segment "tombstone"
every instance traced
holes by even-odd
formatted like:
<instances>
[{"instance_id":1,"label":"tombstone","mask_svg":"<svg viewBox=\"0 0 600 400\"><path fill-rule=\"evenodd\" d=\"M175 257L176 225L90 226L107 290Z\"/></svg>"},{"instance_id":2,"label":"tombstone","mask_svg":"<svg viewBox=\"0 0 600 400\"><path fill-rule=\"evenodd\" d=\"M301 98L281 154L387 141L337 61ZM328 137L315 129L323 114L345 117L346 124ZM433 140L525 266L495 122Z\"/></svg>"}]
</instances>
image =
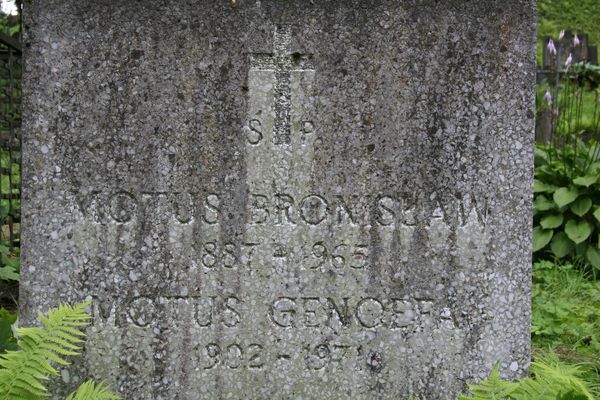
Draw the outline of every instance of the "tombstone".
<instances>
[{"instance_id":1,"label":"tombstone","mask_svg":"<svg viewBox=\"0 0 600 400\"><path fill-rule=\"evenodd\" d=\"M63 372L52 388L57 399L84 378L103 379L131 400L264 399L408 399L452 399L469 382L485 377L496 362L508 379L525 375L530 361L530 254L535 64L534 4L524 0L502 2L351 0L340 2L239 1L233 9L229 1L141 2L31 0L27 9L23 184L22 321L36 323L36 311L92 298L93 325L88 329L83 362Z\"/></svg>"}]
</instances>

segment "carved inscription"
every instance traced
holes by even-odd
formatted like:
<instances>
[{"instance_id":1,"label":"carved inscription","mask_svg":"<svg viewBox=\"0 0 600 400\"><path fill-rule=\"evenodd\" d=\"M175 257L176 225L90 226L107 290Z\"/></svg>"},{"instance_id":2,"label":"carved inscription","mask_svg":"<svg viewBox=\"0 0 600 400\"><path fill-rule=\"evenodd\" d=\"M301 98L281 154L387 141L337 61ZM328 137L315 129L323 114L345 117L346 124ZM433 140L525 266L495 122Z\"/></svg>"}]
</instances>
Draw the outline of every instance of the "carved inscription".
<instances>
[{"instance_id":1,"label":"carved inscription","mask_svg":"<svg viewBox=\"0 0 600 400\"><path fill-rule=\"evenodd\" d=\"M363 329L385 327L391 329L405 328L412 326L416 329L426 323L433 321L434 317L433 301L428 299L414 299L402 298L380 299L372 297L357 298L349 297L336 298L332 297L323 298L317 297L305 296L301 297L279 297L272 302L269 311L270 320L278 328L317 328L328 327L336 329L347 328L354 325ZM447 313L441 313L436 318L449 319Z\"/></svg>"},{"instance_id":2,"label":"carved inscription","mask_svg":"<svg viewBox=\"0 0 600 400\"><path fill-rule=\"evenodd\" d=\"M331 366L342 367L349 362L348 368L353 368L353 365L360 364L370 366L374 364L374 358L378 357L381 363L381 354L374 351L365 352L362 347L343 342L311 343L304 343L293 351L274 348L267 348L264 344L252 343L247 345L237 342L220 344L212 342L195 348L193 353L198 359L197 365L205 371L220 369L235 370L240 369L255 370L259 371L265 367L274 367L280 362L299 362L303 364L305 370L310 371L322 370Z\"/></svg>"},{"instance_id":3,"label":"carved inscription","mask_svg":"<svg viewBox=\"0 0 600 400\"><path fill-rule=\"evenodd\" d=\"M244 145L242 186L214 185L210 176L208 187L181 186L181 190L133 190L128 186L74 193L80 223L72 241L89 247L93 257L81 256L88 272L103 268L106 275L94 274L94 294L103 298L104 312L95 312L98 326L113 323L128 355L122 371L133 370L141 361L146 362L142 374L129 376L147 396L134 395L130 398L186 398L180 390L192 380L202 381L211 374L218 378L273 375L264 369L287 371L302 368L305 376L325 376L330 370L361 371L378 374L396 349L463 329L453 310L441 299L453 290L451 273L459 274L467 256L469 267L484 259L489 213L487 198L471 193L405 193L402 189L387 188L371 192L362 187L323 187L313 182L319 148L327 132L323 132L313 109L315 73L311 55L292 52L292 27L280 26L275 29L272 52L250 54L247 113L239 141ZM146 370L152 379L143 380ZM173 385L165 383L174 376ZM456 293L457 304L463 299Z\"/></svg>"},{"instance_id":4,"label":"carved inscription","mask_svg":"<svg viewBox=\"0 0 600 400\"><path fill-rule=\"evenodd\" d=\"M263 344L253 343L245 346L236 342L222 345L215 343L209 343L205 345L196 347L194 352L199 356L199 365L205 370L210 370L222 368L232 370L240 369L259 370L266 366L275 366L278 361L292 362L299 359L304 365L304 369L311 371L321 370L332 365L341 365L345 362L362 363L368 365L372 363L372 351L365 355L360 346L341 343L305 343L292 352L266 348Z\"/></svg>"},{"instance_id":5,"label":"carved inscription","mask_svg":"<svg viewBox=\"0 0 600 400\"><path fill-rule=\"evenodd\" d=\"M332 296L324 297L304 295L300 296L280 296L270 301L263 317L267 321L276 329L297 329L330 328L338 331L354 327L369 329L384 327L391 329L419 329L424 325L452 319L449 309L435 310L433 299L410 298L408 295L401 298L386 298L343 296ZM237 296L179 296L154 298L144 297L136 297L119 309L113 309L111 313L117 312L117 323L122 326L128 324L144 327L157 323L160 319L159 314L173 307L178 307L178 301L191 302L193 319L197 328L234 328L245 322L249 311L249 302Z\"/></svg>"},{"instance_id":6,"label":"carved inscription","mask_svg":"<svg viewBox=\"0 0 600 400\"><path fill-rule=\"evenodd\" d=\"M222 268L229 269L242 268L240 267L250 268L252 265L252 257L257 247L261 243L243 243L237 246L234 243L228 242L221 246L218 241L212 241L204 243L201 259L201 263L204 268L209 269Z\"/></svg>"},{"instance_id":7,"label":"carved inscription","mask_svg":"<svg viewBox=\"0 0 600 400\"><path fill-rule=\"evenodd\" d=\"M249 132L247 138L248 142L253 145L257 145L261 142L263 138L262 125L261 121L258 119L251 119L248 124Z\"/></svg>"},{"instance_id":8,"label":"carved inscription","mask_svg":"<svg viewBox=\"0 0 600 400\"><path fill-rule=\"evenodd\" d=\"M273 137L273 144L278 145L290 144L290 130L291 120L290 116L291 104L291 72L294 70L302 70L315 69L312 65L312 55L298 54L300 53L288 54L292 36L291 27L285 25L276 27L274 34L273 54L255 53L250 55L251 64L251 68L261 70L274 70L275 74L274 93L275 102L274 105L275 119ZM259 129L261 125L259 120L254 119L249 122L250 131L255 133L248 136L248 140L250 144L257 144L261 141L263 136Z\"/></svg>"},{"instance_id":9,"label":"carved inscription","mask_svg":"<svg viewBox=\"0 0 600 400\"><path fill-rule=\"evenodd\" d=\"M246 128L246 137L249 144L255 146L263 144L264 132L263 123L260 118L250 118ZM300 130L301 134L300 139L301 146L306 146L308 138L314 135L316 131L315 124L312 120L302 120L300 123ZM288 135L286 131L285 138ZM289 130L289 127L284 130Z\"/></svg>"},{"instance_id":10,"label":"carved inscription","mask_svg":"<svg viewBox=\"0 0 600 400\"><path fill-rule=\"evenodd\" d=\"M487 199L476 199L469 195L456 194L442 205L433 201L428 209L417 206L418 202L383 194L358 197L331 196L316 194L295 197L286 193L277 193L270 195L259 193L250 193L247 201L248 217L247 224L252 225L270 224L279 225L294 225L317 226L330 224L354 226L368 225L373 221L380 226L392 226L397 225L414 226L420 224L427 225L436 220L463 226L473 217L481 225L485 225L488 217ZM98 223L132 223L143 218L150 218L156 210L157 205L161 199L169 205L168 209L159 211L169 213L175 222L181 224L192 224L219 225L223 218L221 206L223 194L217 193L163 192L142 192L134 193L121 190L112 192L94 191L87 194L79 194L77 203L80 213Z\"/></svg>"},{"instance_id":11,"label":"carved inscription","mask_svg":"<svg viewBox=\"0 0 600 400\"><path fill-rule=\"evenodd\" d=\"M113 320L122 328L132 326L156 337L151 341L160 347L161 333L161 322L167 316L176 315L183 319L192 321L191 327L200 340L186 356L191 358L197 367L207 371L218 369L234 370L238 369L255 370L274 366L279 362L301 362L306 370L319 370L332 365L350 368L357 364L377 366L383 356L378 351L366 349L355 340L355 327L362 331L376 331L382 328L399 331L403 335L413 335L425 329L436 329L441 326L454 326L453 317L448 309L436 309L434 299L405 297L399 298L384 298L348 296L319 297L310 295L272 297L262 316L256 314L248 300L237 296L212 296L137 297L120 306L112 305L110 315L102 317L97 309L92 313L104 323ZM294 331L307 339L297 342L292 346L269 345L258 336L250 340L234 339L211 341L209 332L214 329L222 335L230 331L234 332L255 319L262 318L278 332ZM319 339L325 328L331 329L339 337L335 340Z\"/></svg>"},{"instance_id":12,"label":"carved inscription","mask_svg":"<svg viewBox=\"0 0 600 400\"><path fill-rule=\"evenodd\" d=\"M203 362L200 363L203 369L208 370L221 367L231 369L245 368L250 369L261 369L264 365L264 345L253 343L246 346L236 343L227 344L223 346L216 343L209 343L200 349L196 348L196 351L200 353Z\"/></svg>"}]
</instances>

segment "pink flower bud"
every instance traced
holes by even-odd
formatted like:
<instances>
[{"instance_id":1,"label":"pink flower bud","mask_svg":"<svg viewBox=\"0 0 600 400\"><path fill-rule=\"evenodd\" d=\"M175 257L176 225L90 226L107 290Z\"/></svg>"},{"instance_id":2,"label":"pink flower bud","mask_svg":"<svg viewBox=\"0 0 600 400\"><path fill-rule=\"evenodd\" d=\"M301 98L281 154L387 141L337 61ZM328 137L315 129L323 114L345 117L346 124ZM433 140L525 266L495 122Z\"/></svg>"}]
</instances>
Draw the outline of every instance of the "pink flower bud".
<instances>
[{"instance_id":1,"label":"pink flower bud","mask_svg":"<svg viewBox=\"0 0 600 400\"><path fill-rule=\"evenodd\" d=\"M550 39L547 45L547 50L548 50L550 54L556 55L557 53L557 51L554 43L552 39Z\"/></svg>"},{"instance_id":2,"label":"pink flower bud","mask_svg":"<svg viewBox=\"0 0 600 400\"><path fill-rule=\"evenodd\" d=\"M552 96L549 88L548 87L544 97L549 107L551 107L552 103Z\"/></svg>"},{"instance_id":3,"label":"pink flower bud","mask_svg":"<svg viewBox=\"0 0 600 400\"><path fill-rule=\"evenodd\" d=\"M563 39L565 34L565 30L564 29L560 31L559 36L559 40L562 40Z\"/></svg>"},{"instance_id":4,"label":"pink flower bud","mask_svg":"<svg viewBox=\"0 0 600 400\"><path fill-rule=\"evenodd\" d=\"M575 35L573 40L574 46L579 46L580 44L580 40L577 35Z\"/></svg>"}]
</instances>

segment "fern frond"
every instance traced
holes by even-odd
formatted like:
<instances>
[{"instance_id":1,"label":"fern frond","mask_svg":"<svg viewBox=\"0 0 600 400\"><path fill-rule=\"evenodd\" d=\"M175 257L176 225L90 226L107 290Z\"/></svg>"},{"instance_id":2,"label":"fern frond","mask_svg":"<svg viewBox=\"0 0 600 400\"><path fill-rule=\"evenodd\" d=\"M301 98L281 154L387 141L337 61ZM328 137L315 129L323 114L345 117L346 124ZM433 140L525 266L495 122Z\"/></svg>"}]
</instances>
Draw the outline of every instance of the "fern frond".
<instances>
[{"instance_id":1,"label":"fern frond","mask_svg":"<svg viewBox=\"0 0 600 400\"><path fill-rule=\"evenodd\" d=\"M519 388L513 394L514 400L557 400L557 393L555 387L546 385L546 384L531 378L526 378L518 381Z\"/></svg>"},{"instance_id":2,"label":"fern frond","mask_svg":"<svg viewBox=\"0 0 600 400\"><path fill-rule=\"evenodd\" d=\"M79 387L77 391L71 394L67 398L67 400L122 400L122 398L116 394L109 391L106 384L102 383L97 384L92 381L86 381Z\"/></svg>"},{"instance_id":3,"label":"fern frond","mask_svg":"<svg viewBox=\"0 0 600 400\"><path fill-rule=\"evenodd\" d=\"M461 396L459 400L499 400L510 399L510 395L518 388L517 384L509 381L503 380L500 376L498 363L496 364L492 370L488 378L476 384L469 384L469 391L468 396Z\"/></svg>"},{"instance_id":4,"label":"fern frond","mask_svg":"<svg viewBox=\"0 0 600 400\"><path fill-rule=\"evenodd\" d=\"M594 400L595 398L590 388L590 384L581 378L582 374L582 370L581 366L572 364L566 364L560 361L554 353L548 352L543 358L531 364L531 371L533 378L529 378L518 381L519 389L512 395L517 400Z\"/></svg>"},{"instance_id":5,"label":"fern frond","mask_svg":"<svg viewBox=\"0 0 600 400\"><path fill-rule=\"evenodd\" d=\"M63 365L69 364L65 357L79 354L82 332L75 333L74 327L82 327L88 325L91 318L84 310L90 303L82 303L74 306L62 305L56 309L49 312L47 317L40 313L39 317L43 327L21 328L16 329L20 350L8 352L0 356L0 400L26 399L37 399L46 397L47 390L43 383L51 375L58 375L56 369L52 367L51 362Z\"/></svg>"},{"instance_id":6,"label":"fern frond","mask_svg":"<svg viewBox=\"0 0 600 400\"><path fill-rule=\"evenodd\" d=\"M574 364L566 364L556 360L550 359L547 359L535 362L532 362L531 371L537 381L544 385L557 388L556 395L562 395L569 391L575 394L585 396L587 400L593 400L596 398L592 394L589 384L582 379L582 370L581 366Z\"/></svg>"},{"instance_id":7,"label":"fern frond","mask_svg":"<svg viewBox=\"0 0 600 400\"><path fill-rule=\"evenodd\" d=\"M564 394L559 395L556 399L557 400L587 400L587 398L585 395L577 394L572 391L571 391Z\"/></svg>"}]
</instances>

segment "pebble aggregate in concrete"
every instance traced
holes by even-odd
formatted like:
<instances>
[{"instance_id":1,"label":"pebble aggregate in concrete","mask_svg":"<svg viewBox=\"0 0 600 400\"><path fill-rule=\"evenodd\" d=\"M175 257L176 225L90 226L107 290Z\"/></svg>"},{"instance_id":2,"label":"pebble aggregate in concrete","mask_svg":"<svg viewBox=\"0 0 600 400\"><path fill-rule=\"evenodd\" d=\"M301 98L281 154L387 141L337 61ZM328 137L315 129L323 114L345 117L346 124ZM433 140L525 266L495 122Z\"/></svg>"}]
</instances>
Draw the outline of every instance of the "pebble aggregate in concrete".
<instances>
[{"instance_id":1,"label":"pebble aggregate in concrete","mask_svg":"<svg viewBox=\"0 0 600 400\"><path fill-rule=\"evenodd\" d=\"M508 0L500 2L379 0L315 1L244 0L233 11L229 1L189 1L29 0L26 8L23 185L22 320L31 325L37 312L64 303L92 299L94 319L81 363L62 371L52 398L59 398L87 377L106 380L129 400L265 399L408 399L453 399L466 382L485 376L497 361L506 377L523 376L529 364L530 290L529 286L535 36L533 0Z\"/></svg>"}]
</instances>

